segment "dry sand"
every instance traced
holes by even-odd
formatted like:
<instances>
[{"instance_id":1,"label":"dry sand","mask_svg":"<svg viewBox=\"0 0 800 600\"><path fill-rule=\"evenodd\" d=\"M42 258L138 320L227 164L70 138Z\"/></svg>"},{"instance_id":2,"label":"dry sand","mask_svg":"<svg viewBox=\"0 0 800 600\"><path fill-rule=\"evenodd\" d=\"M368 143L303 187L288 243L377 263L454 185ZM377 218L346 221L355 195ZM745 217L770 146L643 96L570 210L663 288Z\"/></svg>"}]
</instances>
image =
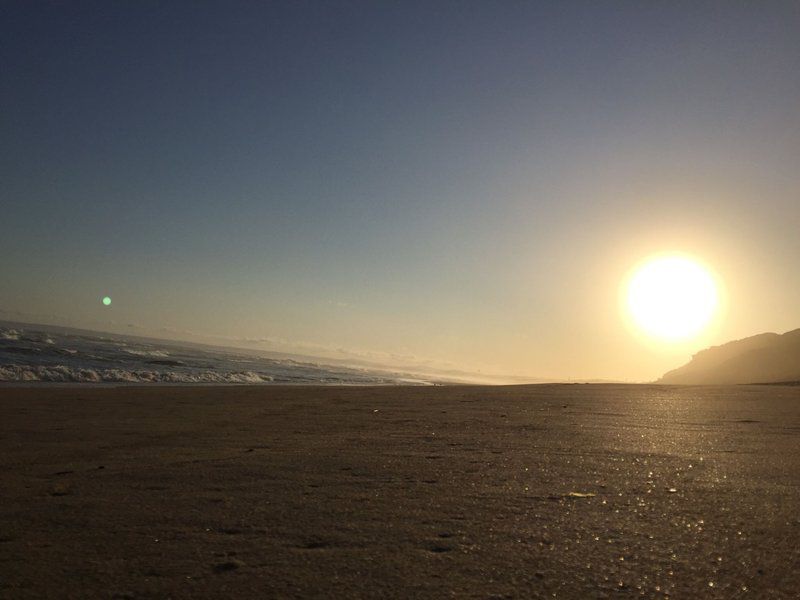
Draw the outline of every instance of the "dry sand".
<instances>
[{"instance_id":1,"label":"dry sand","mask_svg":"<svg viewBox=\"0 0 800 600\"><path fill-rule=\"evenodd\" d=\"M55 387L0 388L0 597L5 598L441 598L636 597L713 598L796 598L800 585L800 388L759 386L715 388L588 385L555 386L398 388L286 387Z\"/></svg>"}]
</instances>

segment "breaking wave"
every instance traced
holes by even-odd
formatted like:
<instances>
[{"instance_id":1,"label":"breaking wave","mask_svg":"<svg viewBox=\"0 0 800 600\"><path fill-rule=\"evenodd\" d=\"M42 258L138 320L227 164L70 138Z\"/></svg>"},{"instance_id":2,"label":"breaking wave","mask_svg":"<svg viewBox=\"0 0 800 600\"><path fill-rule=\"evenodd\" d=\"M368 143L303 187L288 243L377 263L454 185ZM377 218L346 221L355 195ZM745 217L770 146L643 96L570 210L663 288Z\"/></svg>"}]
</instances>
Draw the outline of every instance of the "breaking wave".
<instances>
[{"instance_id":1,"label":"breaking wave","mask_svg":"<svg viewBox=\"0 0 800 600\"><path fill-rule=\"evenodd\" d=\"M92 369L72 368L62 365L49 366L29 365L0 365L0 381L27 382L39 381L44 382L99 383L237 383L247 384L268 383L274 381L272 376L251 371L229 372L200 371L192 372L137 370L132 371L117 369Z\"/></svg>"},{"instance_id":2,"label":"breaking wave","mask_svg":"<svg viewBox=\"0 0 800 600\"><path fill-rule=\"evenodd\" d=\"M125 347L120 349L131 355L137 356L159 358L166 358L170 356L168 352L161 350L138 350Z\"/></svg>"},{"instance_id":3,"label":"breaking wave","mask_svg":"<svg viewBox=\"0 0 800 600\"><path fill-rule=\"evenodd\" d=\"M41 326L21 327L0 322L0 382L111 383L256 384L276 383L291 384L316 384L379 385L403 383L420 383L403 374L374 371L365 368L319 364L315 362L300 362L291 358L271 358L222 348L191 346L176 342L148 340L126 336Z\"/></svg>"}]
</instances>

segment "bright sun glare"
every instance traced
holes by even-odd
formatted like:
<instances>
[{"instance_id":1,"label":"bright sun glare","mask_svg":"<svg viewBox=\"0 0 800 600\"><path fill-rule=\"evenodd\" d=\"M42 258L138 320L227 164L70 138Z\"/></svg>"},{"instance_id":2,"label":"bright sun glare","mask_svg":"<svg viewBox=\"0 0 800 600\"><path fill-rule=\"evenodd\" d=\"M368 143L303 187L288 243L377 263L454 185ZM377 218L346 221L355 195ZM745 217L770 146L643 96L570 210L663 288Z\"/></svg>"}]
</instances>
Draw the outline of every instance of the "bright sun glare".
<instances>
[{"instance_id":1,"label":"bright sun glare","mask_svg":"<svg viewBox=\"0 0 800 600\"><path fill-rule=\"evenodd\" d=\"M713 277L705 268L690 258L679 255L667 255L648 260L637 269L629 281L627 289L627 309L635 325L642 331L650 336L667 341L681 341L697 336L708 326L718 308L719 300L717 288Z\"/></svg>"}]
</instances>

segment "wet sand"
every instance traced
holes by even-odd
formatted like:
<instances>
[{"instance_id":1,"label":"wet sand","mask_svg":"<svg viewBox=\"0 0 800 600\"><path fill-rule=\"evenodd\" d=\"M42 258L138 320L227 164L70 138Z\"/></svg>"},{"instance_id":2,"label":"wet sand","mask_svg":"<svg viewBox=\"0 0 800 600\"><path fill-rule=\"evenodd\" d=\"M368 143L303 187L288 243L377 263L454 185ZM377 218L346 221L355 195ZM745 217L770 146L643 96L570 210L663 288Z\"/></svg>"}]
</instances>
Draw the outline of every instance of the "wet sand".
<instances>
[{"instance_id":1,"label":"wet sand","mask_svg":"<svg viewBox=\"0 0 800 600\"><path fill-rule=\"evenodd\" d=\"M0 598L610 598L638 597L711 598L796 598L800 578L800 388L775 386L695 387L564 385L560 386L357 388L329 387L0 387Z\"/></svg>"}]
</instances>

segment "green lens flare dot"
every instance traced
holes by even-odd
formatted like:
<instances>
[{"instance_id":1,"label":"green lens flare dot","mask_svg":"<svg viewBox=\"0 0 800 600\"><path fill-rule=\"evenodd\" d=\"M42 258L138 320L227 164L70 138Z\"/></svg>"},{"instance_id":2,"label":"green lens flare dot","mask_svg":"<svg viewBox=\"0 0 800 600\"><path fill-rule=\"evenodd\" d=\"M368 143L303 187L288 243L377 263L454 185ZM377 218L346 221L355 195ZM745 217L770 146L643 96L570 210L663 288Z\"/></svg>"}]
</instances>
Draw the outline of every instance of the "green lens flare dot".
<instances>
[{"instance_id":1,"label":"green lens flare dot","mask_svg":"<svg viewBox=\"0 0 800 600\"><path fill-rule=\"evenodd\" d=\"M111 299L109 296L105 296L102 300L103 305L107 306L111 305Z\"/></svg>"}]
</instances>

